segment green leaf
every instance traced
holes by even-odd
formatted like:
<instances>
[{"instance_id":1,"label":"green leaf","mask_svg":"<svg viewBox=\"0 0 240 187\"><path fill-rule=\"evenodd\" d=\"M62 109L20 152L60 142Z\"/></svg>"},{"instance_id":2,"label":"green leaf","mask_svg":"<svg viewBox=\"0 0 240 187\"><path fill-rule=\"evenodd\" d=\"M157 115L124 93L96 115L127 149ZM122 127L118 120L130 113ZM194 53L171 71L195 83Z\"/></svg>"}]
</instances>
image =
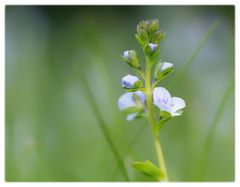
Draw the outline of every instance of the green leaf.
<instances>
[{"instance_id":1,"label":"green leaf","mask_svg":"<svg viewBox=\"0 0 240 187\"><path fill-rule=\"evenodd\" d=\"M144 43L141 39L136 33L135 36L135 37L139 45L143 48L144 47Z\"/></svg>"},{"instance_id":2,"label":"green leaf","mask_svg":"<svg viewBox=\"0 0 240 187\"><path fill-rule=\"evenodd\" d=\"M148 45L146 45L144 49L145 54L149 57L151 57L153 53L151 47Z\"/></svg>"},{"instance_id":3,"label":"green leaf","mask_svg":"<svg viewBox=\"0 0 240 187\"><path fill-rule=\"evenodd\" d=\"M127 114L136 113L143 111L143 107L141 106L131 106L133 107L129 107L122 110L123 112Z\"/></svg>"},{"instance_id":4,"label":"green leaf","mask_svg":"<svg viewBox=\"0 0 240 187\"><path fill-rule=\"evenodd\" d=\"M134 85L135 90L136 89L142 87L142 81L140 80L138 81L136 81Z\"/></svg>"},{"instance_id":5,"label":"green leaf","mask_svg":"<svg viewBox=\"0 0 240 187\"><path fill-rule=\"evenodd\" d=\"M134 118L134 119L138 119L141 118L146 117L146 113L142 112L138 113Z\"/></svg>"},{"instance_id":6,"label":"green leaf","mask_svg":"<svg viewBox=\"0 0 240 187\"><path fill-rule=\"evenodd\" d=\"M160 116L165 117L171 117L171 114L168 112L164 111L160 111Z\"/></svg>"},{"instance_id":7,"label":"green leaf","mask_svg":"<svg viewBox=\"0 0 240 187\"><path fill-rule=\"evenodd\" d=\"M162 68L164 64L164 62L159 61L155 67L154 75L155 79L159 80L159 81L163 79L169 75L174 71L174 67L173 66L165 69L163 71Z\"/></svg>"},{"instance_id":8,"label":"green leaf","mask_svg":"<svg viewBox=\"0 0 240 187\"><path fill-rule=\"evenodd\" d=\"M144 49L144 51L149 60L153 63L155 63L156 62L160 52L159 51L159 45L158 48L156 50L152 51L151 47L148 45L146 45Z\"/></svg>"},{"instance_id":9,"label":"green leaf","mask_svg":"<svg viewBox=\"0 0 240 187\"><path fill-rule=\"evenodd\" d=\"M163 118L159 121L157 123L154 128L155 133L156 132L161 128L162 128L167 121L173 118L174 117L168 116L170 117L165 117Z\"/></svg>"},{"instance_id":10,"label":"green leaf","mask_svg":"<svg viewBox=\"0 0 240 187\"><path fill-rule=\"evenodd\" d=\"M154 33L151 41L153 43L160 43L163 39L165 35L166 34L160 31L158 31Z\"/></svg>"},{"instance_id":11,"label":"green leaf","mask_svg":"<svg viewBox=\"0 0 240 187\"><path fill-rule=\"evenodd\" d=\"M164 178L164 173L156 166L150 161L148 160L143 161L145 162L134 162L132 165L132 167L140 172L141 172L146 175L151 176L158 178Z\"/></svg>"},{"instance_id":12,"label":"green leaf","mask_svg":"<svg viewBox=\"0 0 240 187\"><path fill-rule=\"evenodd\" d=\"M156 32L158 31L159 27L159 23L157 19L152 19L154 20L150 20L150 23L148 27L149 32L151 35Z\"/></svg>"},{"instance_id":13,"label":"green leaf","mask_svg":"<svg viewBox=\"0 0 240 187\"><path fill-rule=\"evenodd\" d=\"M150 58L153 63L155 63L156 62L158 57L160 53L160 52L157 48L157 52L156 50Z\"/></svg>"},{"instance_id":14,"label":"green leaf","mask_svg":"<svg viewBox=\"0 0 240 187\"><path fill-rule=\"evenodd\" d=\"M129 50L129 58L124 57L126 56L121 55L121 59L133 68L135 69L139 69L140 68L139 61L136 51L132 50Z\"/></svg>"}]
</instances>

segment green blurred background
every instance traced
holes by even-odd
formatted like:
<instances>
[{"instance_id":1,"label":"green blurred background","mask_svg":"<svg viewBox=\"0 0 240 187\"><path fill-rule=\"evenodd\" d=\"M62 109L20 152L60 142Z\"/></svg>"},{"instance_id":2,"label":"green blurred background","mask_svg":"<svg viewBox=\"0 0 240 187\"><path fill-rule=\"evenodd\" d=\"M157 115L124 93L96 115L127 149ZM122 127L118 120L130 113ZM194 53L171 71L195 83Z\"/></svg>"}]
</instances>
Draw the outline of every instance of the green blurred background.
<instances>
[{"instance_id":1,"label":"green blurred background","mask_svg":"<svg viewBox=\"0 0 240 187\"><path fill-rule=\"evenodd\" d=\"M134 161L141 161L148 159L157 164L151 132L146 119L139 119L127 123L125 115L119 111L117 104L118 98L125 92L121 87L121 78L127 73L134 73L128 65L120 61L120 56L124 50L134 49L141 53L134 36L138 22L143 19L158 18L162 28L166 33L166 38L161 44L161 59L175 64L175 72L162 83L173 95L184 98L187 105L182 116L173 120L165 126L161 132L161 141L169 175L171 181L234 181L234 174L234 64L234 6L6 6L6 28L5 32L6 40L6 111L5 174L6 181L128 181L123 172L121 162L125 165L130 181L151 181L152 179L133 170L130 165Z\"/></svg>"}]
</instances>

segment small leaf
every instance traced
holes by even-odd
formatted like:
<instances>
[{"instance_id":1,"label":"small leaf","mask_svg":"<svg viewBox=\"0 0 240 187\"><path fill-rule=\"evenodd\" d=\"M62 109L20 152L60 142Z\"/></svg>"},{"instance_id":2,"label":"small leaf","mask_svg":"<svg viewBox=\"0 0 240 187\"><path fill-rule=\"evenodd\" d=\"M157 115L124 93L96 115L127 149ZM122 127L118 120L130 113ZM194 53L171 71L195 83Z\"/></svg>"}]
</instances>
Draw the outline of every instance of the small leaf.
<instances>
[{"instance_id":1,"label":"small leaf","mask_svg":"<svg viewBox=\"0 0 240 187\"><path fill-rule=\"evenodd\" d=\"M154 33L151 41L153 43L159 43L163 40L165 33L161 32L162 31L158 31Z\"/></svg>"},{"instance_id":2,"label":"small leaf","mask_svg":"<svg viewBox=\"0 0 240 187\"><path fill-rule=\"evenodd\" d=\"M141 112L143 109L143 107L139 106L131 106L133 107L129 107L122 110L124 113L128 114Z\"/></svg>"},{"instance_id":3,"label":"small leaf","mask_svg":"<svg viewBox=\"0 0 240 187\"><path fill-rule=\"evenodd\" d=\"M155 67L154 75L155 79L159 80L159 81L163 79L172 73L174 70L173 66L163 69L163 67L166 62L163 62L159 61Z\"/></svg>"},{"instance_id":4,"label":"small leaf","mask_svg":"<svg viewBox=\"0 0 240 187\"><path fill-rule=\"evenodd\" d=\"M146 175L155 177L160 178L164 178L164 173L156 166L150 161L148 160L143 161L145 162L134 162L132 165L132 167L140 172L141 172Z\"/></svg>"},{"instance_id":5,"label":"small leaf","mask_svg":"<svg viewBox=\"0 0 240 187\"><path fill-rule=\"evenodd\" d=\"M157 123L154 128L154 132L155 130L156 132L161 128L162 128L167 121L171 119L172 119L171 115L170 117L165 117L163 118L159 121Z\"/></svg>"},{"instance_id":6,"label":"small leaf","mask_svg":"<svg viewBox=\"0 0 240 187\"><path fill-rule=\"evenodd\" d=\"M153 53L151 47L148 45L146 45L144 49L145 54L149 57L151 57Z\"/></svg>"},{"instance_id":7,"label":"small leaf","mask_svg":"<svg viewBox=\"0 0 240 187\"><path fill-rule=\"evenodd\" d=\"M142 81L140 80L138 81L136 81L134 85L135 90L136 89L142 87Z\"/></svg>"},{"instance_id":8,"label":"small leaf","mask_svg":"<svg viewBox=\"0 0 240 187\"><path fill-rule=\"evenodd\" d=\"M132 50L129 50L128 53L129 57L126 57L122 55L121 56L122 61L126 63L130 66L135 69L139 69L140 67L138 57L136 51Z\"/></svg>"},{"instance_id":9,"label":"small leaf","mask_svg":"<svg viewBox=\"0 0 240 187\"><path fill-rule=\"evenodd\" d=\"M141 39L136 33L135 35L136 39L139 45L143 48L144 47L144 43Z\"/></svg>"},{"instance_id":10,"label":"small leaf","mask_svg":"<svg viewBox=\"0 0 240 187\"><path fill-rule=\"evenodd\" d=\"M134 119L138 119L144 117L146 117L146 114L143 112L141 112L137 114L136 115L134 118Z\"/></svg>"},{"instance_id":11,"label":"small leaf","mask_svg":"<svg viewBox=\"0 0 240 187\"><path fill-rule=\"evenodd\" d=\"M171 117L171 114L169 112L165 111L160 111L160 116L165 117Z\"/></svg>"},{"instance_id":12,"label":"small leaf","mask_svg":"<svg viewBox=\"0 0 240 187\"><path fill-rule=\"evenodd\" d=\"M153 61L155 63L160 53L158 49L155 53L154 51L154 53L151 57L151 59L150 57L151 61Z\"/></svg>"}]
</instances>

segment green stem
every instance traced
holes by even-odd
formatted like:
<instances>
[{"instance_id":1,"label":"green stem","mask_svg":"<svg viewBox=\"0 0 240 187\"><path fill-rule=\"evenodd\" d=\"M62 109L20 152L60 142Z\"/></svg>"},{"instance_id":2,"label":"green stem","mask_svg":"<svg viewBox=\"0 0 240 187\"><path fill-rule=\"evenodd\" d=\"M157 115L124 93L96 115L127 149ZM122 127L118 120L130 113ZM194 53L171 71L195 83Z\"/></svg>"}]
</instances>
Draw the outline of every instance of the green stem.
<instances>
[{"instance_id":1,"label":"green stem","mask_svg":"<svg viewBox=\"0 0 240 187\"><path fill-rule=\"evenodd\" d=\"M155 123L154 120L153 110L152 101L152 97L151 80L151 63L149 62L147 62L146 65L145 82L146 90L145 94L146 94L147 105L148 107L149 121L152 128L153 128Z\"/></svg>"},{"instance_id":2,"label":"green stem","mask_svg":"<svg viewBox=\"0 0 240 187\"><path fill-rule=\"evenodd\" d=\"M158 132L154 134L154 141L157 154L158 161L160 166L160 168L164 174L164 178L161 180L168 181L168 175L167 170L164 159L163 153L161 147L159 135L159 132Z\"/></svg>"},{"instance_id":3,"label":"green stem","mask_svg":"<svg viewBox=\"0 0 240 187\"><path fill-rule=\"evenodd\" d=\"M155 123L154 115L153 111L152 98L151 79L151 61L150 63L147 59L146 65L145 82L146 89L146 93L145 91L146 96L148 111L149 122L153 133L155 147L160 168L164 174L164 178L163 178L160 180L168 181L168 176L162 151L160 142L159 133L158 131L154 131Z\"/></svg>"}]
</instances>

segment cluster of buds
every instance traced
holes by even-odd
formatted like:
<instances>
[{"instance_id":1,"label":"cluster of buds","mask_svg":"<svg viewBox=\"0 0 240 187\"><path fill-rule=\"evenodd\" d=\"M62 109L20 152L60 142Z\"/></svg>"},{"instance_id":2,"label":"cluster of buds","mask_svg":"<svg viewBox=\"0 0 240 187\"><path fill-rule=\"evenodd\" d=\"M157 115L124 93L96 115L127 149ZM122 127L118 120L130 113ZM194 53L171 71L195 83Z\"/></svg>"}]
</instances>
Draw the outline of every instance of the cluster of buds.
<instances>
[{"instance_id":1,"label":"cluster of buds","mask_svg":"<svg viewBox=\"0 0 240 187\"><path fill-rule=\"evenodd\" d=\"M158 57L159 53L160 42L162 41L165 35L165 33L159 30L159 24L158 20L154 19L155 20L141 21L137 27L137 32L135 35L136 39L138 43L142 48L146 56L150 61L154 61ZM140 70L141 68L139 64L139 58L136 51L134 50L126 50L128 51L124 51L123 55L121 56L123 61L125 62L133 68L137 70Z\"/></svg>"},{"instance_id":2,"label":"cluster of buds","mask_svg":"<svg viewBox=\"0 0 240 187\"><path fill-rule=\"evenodd\" d=\"M163 40L165 33L159 30L159 23L157 19L152 20L142 21L141 21L137 27L137 34L135 34L136 39L139 44L143 49L145 53L146 57L152 60L158 56L159 52L159 45L162 40Z\"/></svg>"}]
</instances>

